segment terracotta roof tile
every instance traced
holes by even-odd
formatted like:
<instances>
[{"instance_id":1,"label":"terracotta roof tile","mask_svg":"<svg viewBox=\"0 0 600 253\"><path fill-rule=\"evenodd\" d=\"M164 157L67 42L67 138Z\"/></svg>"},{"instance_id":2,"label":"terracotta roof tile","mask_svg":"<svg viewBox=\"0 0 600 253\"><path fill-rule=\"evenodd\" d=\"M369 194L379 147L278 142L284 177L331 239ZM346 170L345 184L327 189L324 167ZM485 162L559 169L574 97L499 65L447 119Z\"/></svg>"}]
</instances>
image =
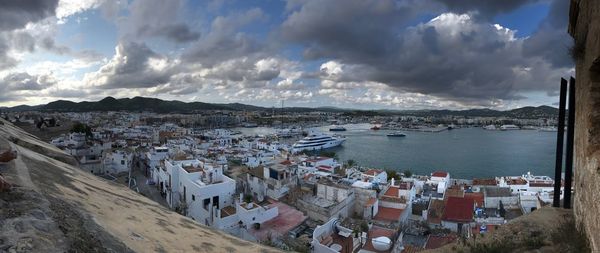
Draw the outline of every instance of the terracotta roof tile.
<instances>
[{"instance_id":1,"label":"terracotta roof tile","mask_svg":"<svg viewBox=\"0 0 600 253\"><path fill-rule=\"evenodd\" d=\"M390 186L386 191L384 194L384 196L393 197L398 198L399 196L399 188L395 186Z\"/></svg>"},{"instance_id":2,"label":"terracotta roof tile","mask_svg":"<svg viewBox=\"0 0 600 253\"><path fill-rule=\"evenodd\" d=\"M379 206L381 207L378 207L378 211L374 219L378 220L387 221L399 221L401 216L404 209L389 208L383 207Z\"/></svg>"},{"instance_id":3,"label":"terracotta roof tile","mask_svg":"<svg viewBox=\"0 0 600 253\"><path fill-rule=\"evenodd\" d=\"M457 240L457 236L453 235L442 236L438 236L430 235L426 243L425 248L426 249L435 249L451 243Z\"/></svg>"},{"instance_id":4,"label":"terracotta roof tile","mask_svg":"<svg viewBox=\"0 0 600 253\"><path fill-rule=\"evenodd\" d=\"M445 177L449 174L447 172L441 171L436 171L431 174L434 177Z\"/></svg>"},{"instance_id":5,"label":"terracotta roof tile","mask_svg":"<svg viewBox=\"0 0 600 253\"><path fill-rule=\"evenodd\" d=\"M473 216L474 200L467 198L449 197L447 201L443 216L442 215L442 220L452 221L459 222L467 222L472 220Z\"/></svg>"},{"instance_id":6,"label":"terracotta roof tile","mask_svg":"<svg viewBox=\"0 0 600 253\"><path fill-rule=\"evenodd\" d=\"M473 199L477 207L483 207L484 205L484 197L483 193L479 192L480 193L465 193L464 197L466 198Z\"/></svg>"}]
</instances>

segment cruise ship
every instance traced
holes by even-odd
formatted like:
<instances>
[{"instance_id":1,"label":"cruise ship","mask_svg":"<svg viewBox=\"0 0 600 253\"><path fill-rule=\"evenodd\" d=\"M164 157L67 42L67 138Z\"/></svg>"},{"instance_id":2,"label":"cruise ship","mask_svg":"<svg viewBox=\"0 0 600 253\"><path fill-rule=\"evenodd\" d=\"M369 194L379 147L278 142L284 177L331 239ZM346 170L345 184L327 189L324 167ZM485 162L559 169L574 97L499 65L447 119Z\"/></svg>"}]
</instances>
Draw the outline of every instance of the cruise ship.
<instances>
[{"instance_id":1,"label":"cruise ship","mask_svg":"<svg viewBox=\"0 0 600 253\"><path fill-rule=\"evenodd\" d=\"M335 147L341 145L347 138L340 136L333 136L321 133L317 133L315 134L311 134L295 143L292 147L292 152L296 153L303 151L309 151L325 149Z\"/></svg>"}]
</instances>

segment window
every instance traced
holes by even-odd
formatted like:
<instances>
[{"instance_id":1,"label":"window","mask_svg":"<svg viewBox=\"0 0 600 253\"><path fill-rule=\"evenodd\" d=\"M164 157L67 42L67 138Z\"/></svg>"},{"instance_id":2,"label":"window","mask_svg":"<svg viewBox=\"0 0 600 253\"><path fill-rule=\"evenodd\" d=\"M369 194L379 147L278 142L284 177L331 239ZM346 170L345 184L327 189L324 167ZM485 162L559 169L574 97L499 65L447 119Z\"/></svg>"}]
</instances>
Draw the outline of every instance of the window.
<instances>
[{"instance_id":1,"label":"window","mask_svg":"<svg viewBox=\"0 0 600 253\"><path fill-rule=\"evenodd\" d=\"M121 165L125 165L125 161L123 160L121 160Z\"/></svg>"},{"instance_id":2,"label":"window","mask_svg":"<svg viewBox=\"0 0 600 253\"><path fill-rule=\"evenodd\" d=\"M195 201L195 196L196 195L192 194L192 201Z\"/></svg>"},{"instance_id":3,"label":"window","mask_svg":"<svg viewBox=\"0 0 600 253\"><path fill-rule=\"evenodd\" d=\"M208 210L208 208L210 204L210 198L207 198L203 200L203 208L206 210Z\"/></svg>"}]
</instances>

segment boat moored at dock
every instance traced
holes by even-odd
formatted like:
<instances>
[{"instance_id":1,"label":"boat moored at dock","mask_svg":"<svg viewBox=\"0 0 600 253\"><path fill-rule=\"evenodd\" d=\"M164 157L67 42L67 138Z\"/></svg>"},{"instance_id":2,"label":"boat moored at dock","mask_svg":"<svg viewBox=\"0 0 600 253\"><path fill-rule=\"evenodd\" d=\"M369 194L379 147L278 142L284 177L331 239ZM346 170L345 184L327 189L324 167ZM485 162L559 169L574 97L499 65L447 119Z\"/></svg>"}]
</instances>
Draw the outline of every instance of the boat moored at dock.
<instances>
[{"instance_id":1,"label":"boat moored at dock","mask_svg":"<svg viewBox=\"0 0 600 253\"><path fill-rule=\"evenodd\" d=\"M330 129L329 127L329 131L347 131L347 129L345 127L341 126L334 125L334 127L333 125Z\"/></svg>"},{"instance_id":2,"label":"boat moored at dock","mask_svg":"<svg viewBox=\"0 0 600 253\"><path fill-rule=\"evenodd\" d=\"M406 137L406 134L402 132L393 132L386 134L388 137Z\"/></svg>"}]
</instances>

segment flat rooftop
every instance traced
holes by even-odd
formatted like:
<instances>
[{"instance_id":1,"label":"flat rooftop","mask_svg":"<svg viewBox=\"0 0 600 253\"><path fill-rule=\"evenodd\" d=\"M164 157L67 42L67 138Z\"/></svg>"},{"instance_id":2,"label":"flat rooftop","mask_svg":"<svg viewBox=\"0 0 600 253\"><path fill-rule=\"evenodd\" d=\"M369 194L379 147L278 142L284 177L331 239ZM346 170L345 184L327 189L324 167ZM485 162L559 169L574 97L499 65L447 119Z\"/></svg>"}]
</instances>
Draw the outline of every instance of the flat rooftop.
<instances>
[{"instance_id":1,"label":"flat rooftop","mask_svg":"<svg viewBox=\"0 0 600 253\"><path fill-rule=\"evenodd\" d=\"M495 178L486 178L482 179L473 179L472 185L491 185L489 186L497 185L497 182Z\"/></svg>"},{"instance_id":2,"label":"flat rooftop","mask_svg":"<svg viewBox=\"0 0 600 253\"><path fill-rule=\"evenodd\" d=\"M193 173L202 171L202 168L201 167L187 166L183 166L183 169L187 171L189 173Z\"/></svg>"},{"instance_id":3,"label":"flat rooftop","mask_svg":"<svg viewBox=\"0 0 600 253\"><path fill-rule=\"evenodd\" d=\"M324 198L319 197L310 195L305 195L303 196L303 200L304 200L315 205L319 207L326 208L335 205L335 202L328 200Z\"/></svg>"},{"instance_id":4,"label":"flat rooftop","mask_svg":"<svg viewBox=\"0 0 600 253\"><path fill-rule=\"evenodd\" d=\"M308 218L302 212L281 202L278 202L273 200L269 200L270 204L269 203L268 208L272 208L277 207L279 213L277 217L262 224L259 230L256 230L252 225L248 231L257 239L263 241L267 240L270 235L275 237L280 236L287 236L288 232L299 225L304 222Z\"/></svg>"},{"instance_id":5,"label":"flat rooftop","mask_svg":"<svg viewBox=\"0 0 600 253\"><path fill-rule=\"evenodd\" d=\"M374 218L375 220L386 221L394 222L399 221L404 209L391 208L383 207L380 206L376 215Z\"/></svg>"},{"instance_id":6,"label":"flat rooftop","mask_svg":"<svg viewBox=\"0 0 600 253\"><path fill-rule=\"evenodd\" d=\"M236 213L236 208L232 206L228 206L226 207L221 209L221 217L223 218L227 217Z\"/></svg>"},{"instance_id":7,"label":"flat rooftop","mask_svg":"<svg viewBox=\"0 0 600 253\"><path fill-rule=\"evenodd\" d=\"M485 187L484 186L483 191L486 197L507 197L512 195L511 192L510 188L506 187Z\"/></svg>"}]
</instances>

